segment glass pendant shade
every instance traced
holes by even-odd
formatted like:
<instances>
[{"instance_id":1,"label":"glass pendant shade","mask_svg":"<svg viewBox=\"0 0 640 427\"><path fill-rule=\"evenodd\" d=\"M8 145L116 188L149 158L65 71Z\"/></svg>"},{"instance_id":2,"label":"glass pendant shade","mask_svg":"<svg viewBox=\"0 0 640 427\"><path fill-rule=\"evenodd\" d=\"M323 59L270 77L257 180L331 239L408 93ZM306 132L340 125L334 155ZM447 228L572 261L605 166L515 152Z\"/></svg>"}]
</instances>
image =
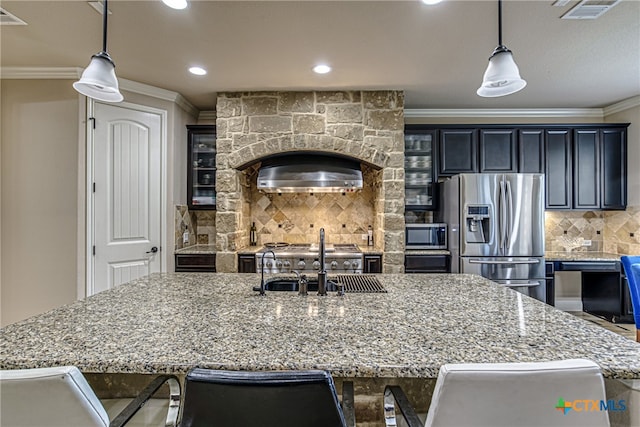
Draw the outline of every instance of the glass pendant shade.
<instances>
[{"instance_id":1,"label":"glass pendant shade","mask_svg":"<svg viewBox=\"0 0 640 427\"><path fill-rule=\"evenodd\" d=\"M73 83L73 88L82 94L100 101L111 102L122 102L123 96L120 92L117 78L115 72L115 67L109 55L105 52L101 52L93 56L89 65L84 71L79 81Z\"/></svg>"},{"instance_id":2,"label":"glass pendant shade","mask_svg":"<svg viewBox=\"0 0 640 427\"><path fill-rule=\"evenodd\" d=\"M518 67L513 59L512 54L505 46L498 46L489 60L489 64L484 74L483 81L480 87L477 91L478 95L484 97L496 97L508 95L516 92L522 89L526 86L526 81L521 78Z\"/></svg>"}]
</instances>

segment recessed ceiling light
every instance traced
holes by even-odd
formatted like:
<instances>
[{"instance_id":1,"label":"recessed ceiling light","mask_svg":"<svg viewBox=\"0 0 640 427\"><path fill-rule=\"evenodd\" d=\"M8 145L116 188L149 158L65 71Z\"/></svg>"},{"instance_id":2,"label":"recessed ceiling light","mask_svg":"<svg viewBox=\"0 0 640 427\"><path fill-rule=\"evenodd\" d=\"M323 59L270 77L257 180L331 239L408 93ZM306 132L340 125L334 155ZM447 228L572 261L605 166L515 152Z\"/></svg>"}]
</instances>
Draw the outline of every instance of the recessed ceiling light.
<instances>
[{"instance_id":1,"label":"recessed ceiling light","mask_svg":"<svg viewBox=\"0 0 640 427\"><path fill-rule=\"evenodd\" d=\"M429 5L434 5L439 3L444 0L421 0L424 4Z\"/></svg>"},{"instance_id":2,"label":"recessed ceiling light","mask_svg":"<svg viewBox=\"0 0 640 427\"><path fill-rule=\"evenodd\" d=\"M331 67L325 64L320 64L313 67L313 71L316 73L320 74L324 74L328 73L332 70Z\"/></svg>"},{"instance_id":3,"label":"recessed ceiling light","mask_svg":"<svg viewBox=\"0 0 640 427\"><path fill-rule=\"evenodd\" d=\"M207 73L208 72L204 69L200 67L195 66L189 68L189 72L190 72L195 75L206 75Z\"/></svg>"},{"instance_id":4,"label":"recessed ceiling light","mask_svg":"<svg viewBox=\"0 0 640 427\"><path fill-rule=\"evenodd\" d=\"M162 0L164 4L174 9L185 9L187 6L187 0Z\"/></svg>"}]
</instances>

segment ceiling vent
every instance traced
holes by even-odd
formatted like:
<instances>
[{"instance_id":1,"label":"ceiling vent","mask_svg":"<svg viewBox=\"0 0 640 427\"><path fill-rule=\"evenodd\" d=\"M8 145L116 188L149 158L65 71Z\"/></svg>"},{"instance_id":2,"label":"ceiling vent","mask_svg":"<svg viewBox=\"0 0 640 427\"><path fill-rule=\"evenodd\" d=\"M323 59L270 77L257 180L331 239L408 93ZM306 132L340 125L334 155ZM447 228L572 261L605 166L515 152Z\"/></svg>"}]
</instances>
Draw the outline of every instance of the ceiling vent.
<instances>
[{"instance_id":1,"label":"ceiling vent","mask_svg":"<svg viewBox=\"0 0 640 427\"><path fill-rule=\"evenodd\" d=\"M621 1L619 0L583 0L562 16L561 19L595 19L600 17L618 3Z\"/></svg>"},{"instance_id":2,"label":"ceiling vent","mask_svg":"<svg viewBox=\"0 0 640 427\"><path fill-rule=\"evenodd\" d=\"M27 25L27 23L2 8L0 8L0 25Z\"/></svg>"}]
</instances>

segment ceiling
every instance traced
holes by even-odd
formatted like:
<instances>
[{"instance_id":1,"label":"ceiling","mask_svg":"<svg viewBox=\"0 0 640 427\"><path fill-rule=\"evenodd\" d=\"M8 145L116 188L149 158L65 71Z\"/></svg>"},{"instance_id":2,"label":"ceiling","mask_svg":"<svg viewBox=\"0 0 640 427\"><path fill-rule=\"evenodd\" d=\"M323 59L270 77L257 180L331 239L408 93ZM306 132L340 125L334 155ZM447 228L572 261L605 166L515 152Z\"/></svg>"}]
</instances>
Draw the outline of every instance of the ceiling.
<instances>
[{"instance_id":1,"label":"ceiling","mask_svg":"<svg viewBox=\"0 0 640 427\"><path fill-rule=\"evenodd\" d=\"M411 109L528 108L601 108L640 94L640 0L623 0L596 20L562 20L558 18L578 2L574 0L560 8L545 0L507 0L503 2L503 42L512 52L528 87L517 93L502 98L482 98L476 95L490 55L497 44L497 0L447 0L432 7L417 1L192 1L186 10L171 10L159 0L110 1L108 51L115 62L118 77L178 92L201 111L214 110L217 91L277 90L394 89L405 91L405 107ZM102 42L102 16L85 1L61 1L2 0L2 7L29 24L25 26L0 26L0 59L2 67L87 67L91 55L99 52ZM316 76L310 68L320 61L332 65L333 73ZM186 69L197 64L209 70L206 76L192 76Z\"/></svg>"}]
</instances>

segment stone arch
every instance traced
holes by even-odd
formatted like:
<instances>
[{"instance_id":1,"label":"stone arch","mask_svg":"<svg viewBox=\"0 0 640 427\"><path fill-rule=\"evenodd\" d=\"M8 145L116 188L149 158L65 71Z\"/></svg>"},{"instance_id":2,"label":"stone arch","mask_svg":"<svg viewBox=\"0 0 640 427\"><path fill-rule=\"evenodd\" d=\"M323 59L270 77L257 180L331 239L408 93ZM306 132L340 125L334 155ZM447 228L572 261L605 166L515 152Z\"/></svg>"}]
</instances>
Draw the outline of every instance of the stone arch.
<instances>
[{"instance_id":1,"label":"stone arch","mask_svg":"<svg viewBox=\"0 0 640 427\"><path fill-rule=\"evenodd\" d=\"M374 167L376 169L381 169L389 166L391 156L387 153L393 144L393 137L374 137L367 141L356 141L325 135L287 135L270 138L247 145L230 154L228 158L229 167L234 169L241 170L267 156L301 151L328 154L345 155Z\"/></svg>"}]
</instances>

